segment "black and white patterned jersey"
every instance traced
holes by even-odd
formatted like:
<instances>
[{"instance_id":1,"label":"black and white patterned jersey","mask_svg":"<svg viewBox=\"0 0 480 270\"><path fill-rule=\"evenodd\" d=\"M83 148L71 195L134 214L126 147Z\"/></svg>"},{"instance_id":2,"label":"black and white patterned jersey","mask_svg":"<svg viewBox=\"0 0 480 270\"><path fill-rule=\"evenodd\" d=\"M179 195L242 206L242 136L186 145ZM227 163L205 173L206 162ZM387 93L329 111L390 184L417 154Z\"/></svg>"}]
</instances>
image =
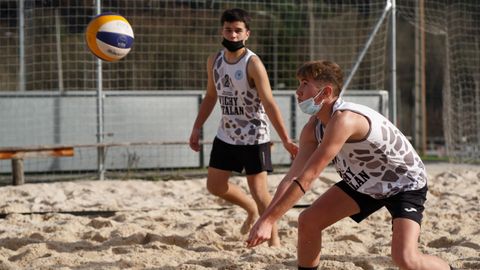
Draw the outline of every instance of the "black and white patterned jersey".
<instances>
[{"instance_id":1,"label":"black and white patterned jersey","mask_svg":"<svg viewBox=\"0 0 480 270\"><path fill-rule=\"evenodd\" d=\"M338 99L333 107L332 114L338 111L353 111L366 117L370 124L370 129L366 138L362 141L345 143L333 161L339 176L349 184L352 189L378 199L392 196L402 191L417 190L423 188L427 182L427 176L424 165L419 156L411 144L398 128L391 123L387 118L369 107L345 101ZM315 133L320 144L323 136L324 126L318 121Z\"/></svg>"},{"instance_id":2,"label":"black and white patterned jersey","mask_svg":"<svg viewBox=\"0 0 480 270\"><path fill-rule=\"evenodd\" d=\"M250 145L266 143L270 141L270 133L268 119L263 106L258 95L256 88L250 86L248 81L247 66L249 61L255 54L251 51L247 49L245 54L235 63L230 63L225 60L223 49L216 57L213 68L213 73L215 86L222 113L220 124L217 133L218 138L227 143L235 145Z\"/></svg>"}]
</instances>

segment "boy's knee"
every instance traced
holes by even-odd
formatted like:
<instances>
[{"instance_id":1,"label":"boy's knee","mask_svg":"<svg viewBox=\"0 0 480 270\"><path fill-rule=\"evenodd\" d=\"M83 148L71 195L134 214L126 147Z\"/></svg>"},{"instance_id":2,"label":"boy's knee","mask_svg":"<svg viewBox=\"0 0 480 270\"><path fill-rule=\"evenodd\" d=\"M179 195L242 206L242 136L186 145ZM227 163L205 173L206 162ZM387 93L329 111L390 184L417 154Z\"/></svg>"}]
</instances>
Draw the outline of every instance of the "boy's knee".
<instances>
[{"instance_id":1,"label":"boy's knee","mask_svg":"<svg viewBox=\"0 0 480 270\"><path fill-rule=\"evenodd\" d=\"M228 188L229 187L225 188L224 187L212 184L207 181L207 186L206 184L207 189L212 195L219 196L225 193Z\"/></svg>"},{"instance_id":2,"label":"boy's knee","mask_svg":"<svg viewBox=\"0 0 480 270\"><path fill-rule=\"evenodd\" d=\"M300 213L298 217L298 226L300 230L300 227L304 227L304 226L308 225L308 215L304 212L306 211L304 211Z\"/></svg>"},{"instance_id":3,"label":"boy's knee","mask_svg":"<svg viewBox=\"0 0 480 270\"><path fill-rule=\"evenodd\" d=\"M310 215L309 211L304 211L300 213L298 219L298 228L299 232L306 231L316 231L321 232L323 228L320 227L319 224L315 224L312 220L311 213Z\"/></svg>"}]
</instances>

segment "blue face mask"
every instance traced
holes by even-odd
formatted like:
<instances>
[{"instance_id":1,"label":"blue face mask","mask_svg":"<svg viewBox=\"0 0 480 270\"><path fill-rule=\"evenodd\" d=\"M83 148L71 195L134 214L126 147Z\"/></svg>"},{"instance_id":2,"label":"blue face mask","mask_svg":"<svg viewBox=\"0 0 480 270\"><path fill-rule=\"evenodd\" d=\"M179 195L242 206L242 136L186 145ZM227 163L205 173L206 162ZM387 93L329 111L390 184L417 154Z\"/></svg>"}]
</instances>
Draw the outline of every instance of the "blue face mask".
<instances>
[{"instance_id":1,"label":"blue face mask","mask_svg":"<svg viewBox=\"0 0 480 270\"><path fill-rule=\"evenodd\" d=\"M318 113L322 107L323 105L323 99L320 104L315 104L315 103L314 99L322 93L323 93L323 90L320 92L315 96L305 100L299 103L300 110L305 113L310 115L314 115Z\"/></svg>"}]
</instances>

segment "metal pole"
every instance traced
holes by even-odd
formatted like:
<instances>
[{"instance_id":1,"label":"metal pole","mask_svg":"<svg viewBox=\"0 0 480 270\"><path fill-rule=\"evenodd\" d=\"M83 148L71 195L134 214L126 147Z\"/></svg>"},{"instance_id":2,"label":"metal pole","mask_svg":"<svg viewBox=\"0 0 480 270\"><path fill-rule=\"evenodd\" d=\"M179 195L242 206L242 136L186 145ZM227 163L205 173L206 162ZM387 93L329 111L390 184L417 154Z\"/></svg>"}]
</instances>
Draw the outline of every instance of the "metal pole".
<instances>
[{"instance_id":1,"label":"metal pole","mask_svg":"<svg viewBox=\"0 0 480 270\"><path fill-rule=\"evenodd\" d=\"M24 4L24 0L19 0L19 8L18 13L19 11L18 17L19 15L19 78L18 76L19 84L18 89L20 92L24 92L26 88L25 77L25 32L24 34L25 28L25 19L24 15L25 9Z\"/></svg>"},{"instance_id":2,"label":"metal pole","mask_svg":"<svg viewBox=\"0 0 480 270\"><path fill-rule=\"evenodd\" d=\"M199 164L200 168L204 168L205 166L204 157L205 159L205 145L206 144L202 143L199 153ZM204 95L200 94L199 96L198 94L197 105L197 114L200 110L200 107L204 97ZM202 127L200 132L200 141L202 141L203 143L204 137L204 127Z\"/></svg>"},{"instance_id":3,"label":"metal pole","mask_svg":"<svg viewBox=\"0 0 480 270\"><path fill-rule=\"evenodd\" d=\"M61 25L59 8L55 8L55 18L56 40L56 45L57 65L58 87L58 95L54 99L54 103L53 116L54 126L53 130L54 134L54 143L57 144L61 143L61 124L62 98L64 94L64 85L63 74L62 59L61 36ZM60 163L59 159L53 159L53 160L50 166L50 170L56 170L60 167Z\"/></svg>"},{"instance_id":4,"label":"metal pole","mask_svg":"<svg viewBox=\"0 0 480 270\"><path fill-rule=\"evenodd\" d=\"M377 22L365 45L357 59L349 75L345 81L344 85L340 94L341 97L345 93L345 89L347 89L351 81L359 66L371 44L386 17L387 13L388 13L392 6L390 1L387 0L387 2L383 13L379 20Z\"/></svg>"},{"instance_id":5,"label":"metal pole","mask_svg":"<svg viewBox=\"0 0 480 270\"><path fill-rule=\"evenodd\" d=\"M309 59L310 61L314 60L315 56L315 50L314 52L315 44L315 21L313 7L314 9L312 0L308 0L308 9L309 29Z\"/></svg>"},{"instance_id":6,"label":"metal pole","mask_svg":"<svg viewBox=\"0 0 480 270\"><path fill-rule=\"evenodd\" d=\"M425 55L425 44L424 21L424 0L419 0L416 9L416 20L417 26L415 30L415 103L415 117L414 130L415 138L414 136L415 147L421 154L425 154L427 149L426 130L426 106L425 71L425 64L426 60Z\"/></svg>"},{"instance_id":7,"label":"metal pole","mask_svg":"<svg viewBox=\"0 0 480 270\"><path fill-rule=\"evenodd\" d=\"M452 111L454 106L458 106L457 104L453 104L452 94L451 73L449 72L451 69L451 64L450 46L449 35L446 35L445 40L445 60L444 76L445 80L443 88L443 97L442 95L443 103L443 109L444 107L443 115L444 135L445 139L446 155L449 161L453 161L453 157L458 157L458 153L455 149L458 142L458 136L454 136L452 131L456 129L456 126L453 124L458 124L453 117ZM449 33L450 29L447 29L447 33Z\"/></svg>"},{"instance_id":8,"label":"metal pole","mask_svg":"<svg viewBox=\"0 0 480 270\"><path fill-rule=\"evenodd\" d=\"M63 75L62 60L61 37L60 20L59 10L57 7L55 10L55 16L56 36L56 41L57 63L58 83L59 93L63 95L64 89Z\"/></svg>"},{"instance_id":9,"label":"metal pole","mask_svg":"<svg viewBox=\"0 0 480 270\"><path fill-rule=\"evenodd\" d=\"M394 125L397 125L397 85L396 62L396 0L391 0L391 7L392 11L391 16L391 43L392 41L391 48L392 52L391 57L391 86L392 87L391 92L391 103L392 101L391 110L391 120Z\"/></svg>"},{"instance_id":10,"label":"metal pole","mask_svg":"<svg viewBox=\"0 0 480 270\"><path fill-rule=\"evenodd\" d=\"M299 138L299 132L297 129L296 123L297 115L297 99L295 94L292 94L290 97L290 108L291 116L290 114L291 119L290 121L291 129L290 127L291 133L290 135L292 139L300 139Z\"/></svg>"},{"instance_id":11,"label":"metal pole","mask_svg":"<svg viewBox=\"0 0 480 270\"><path fill-rule=\"evenodd\" d=\"M273 36L273 60L274 72L273 76L274 86L277 90L279 86L278 77L278 29L279 25L278 25L276 16L272 15L271 16L272 18L274 23Z\"/></svg>"},{"instance_id":12,"label":"metal pole","mask_svg":"<svg viewBox=\"0 0 480 270\"><path fill-rule=\"evenodd\" d=\"M97 67L97 143L101 145L104 141L104 129L103 125L105 124L103 122L104 118L103 101L104 97L103 92L102 61L99 59L97 59L96 65ZM104 180L105 170L104 162L105 160L105 146L98 146L97 151L97 162L98 168L99 180ZM96 13L97 15L101 13L101 0L96 0Z\"/></svg>"}]
</instances>

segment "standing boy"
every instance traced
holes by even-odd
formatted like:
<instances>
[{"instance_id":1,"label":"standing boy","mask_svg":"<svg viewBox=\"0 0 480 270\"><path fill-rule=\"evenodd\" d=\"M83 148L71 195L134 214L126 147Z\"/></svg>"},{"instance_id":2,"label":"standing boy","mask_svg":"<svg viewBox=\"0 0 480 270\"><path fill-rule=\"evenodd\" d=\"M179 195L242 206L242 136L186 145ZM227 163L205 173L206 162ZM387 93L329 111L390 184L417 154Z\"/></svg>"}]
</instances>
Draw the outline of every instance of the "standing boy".
<instances>
[{"instance_id":1,"label":"standing boy","mask_svg":"<svg viewBox=\"0 0 480 270\"><path fill-rule=\"evenodd\" d=\"M319 264L323 230L340 220L349 216L358 223L385 205L392 217L392 233L391 253L394 263L401 269L426 269L445 270L450 269L447 263L436 257L423 254L418 250L418 241L427 188L427 176L424 165L418 155L404 135L387 119L377 112L365 106L343 101L340 97L343 81L343 72L337 64L329 61L313 61L303 64L296 72L300 84L297 90L299 106L303 112L312 115L309 121L304 127L301 134L299 152L286 176L279 185L272 202L251 230L247 243L249 247L256 246L269 238L274 223L297 202L329 163L333 162L342 180L322 194L312 205L300 214L298 224L298 269L317 269Z\"/></svg>"},{"instance_id":2,"label":"standing boy","mask_svg":"<svg viewBox=\"0 0 480 270\"><path fill-rule=\"evenodd\" d=\"M241 9L230 9L223 12L221 18L222 32L224 49L208 57L207 68L208 78L206 94L202 102L190 136L190 146L195 152L200 150L199 140L201 128L211 113L218 99L221 107L222 117L212 148L207 177L207 188L209 192L243 208L247 211L247 217L241 229L242 233L246 234L257 218L266 209L272 198L268 191L267 178L267 172L272 171L272 166L270 152L270 133L267 120L270 120L280 137L286 150L294 157L298 148L290 139L285 127L278 107L274 100L266 70L261 60L251 51L244 46L250 34L249 24L250 18L247 12ZM232 171L241 173L244 169L253 200L245 194L241 188L228 181ZM269 238L269 246L278 246L280 243L275 225Z\"/></svg>"}]
</instances>

